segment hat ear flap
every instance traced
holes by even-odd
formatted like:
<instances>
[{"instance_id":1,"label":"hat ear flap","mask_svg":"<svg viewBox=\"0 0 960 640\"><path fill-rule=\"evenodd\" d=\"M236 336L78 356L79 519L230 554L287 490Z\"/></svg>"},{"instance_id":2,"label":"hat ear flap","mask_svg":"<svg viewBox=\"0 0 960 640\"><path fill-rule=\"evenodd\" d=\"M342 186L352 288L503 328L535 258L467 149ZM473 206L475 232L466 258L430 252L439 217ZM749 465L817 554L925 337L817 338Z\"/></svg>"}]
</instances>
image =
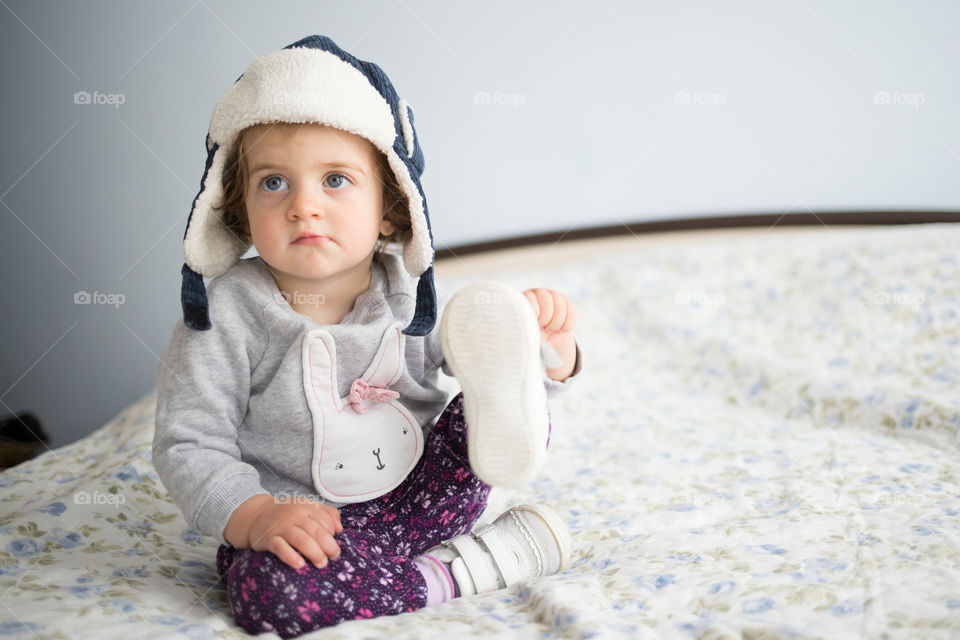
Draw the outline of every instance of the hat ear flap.
<instances>
[{"instance_id":1,"label":"hat ear flap","mask_svg":"<svg viewBox=\"0 0 960 640\"><path fill-rule=\"evenodd\" d=\"M213 278L224 273L244 255L251 245L248 238L241 238L224 225L222 218L223 211L218 208L222 203L224 174L228 169L229 156L234 149L214 143L208 154L207 163L201 183L201 187L194 201L184 237L184 251L186 264L194 271L206 277Z\"/></svg>"},{"instance_id":2,"label":"hat ear flap","mask_svg":"<svg viewBox=\"0 0 960 640\"><path fill-rule=\"evenodd\" d=\"M227 271L232 264L236 263L249 248L251 243L245 238L239 238L223 224L219 217L223 214L216 206L223 197L223 177L227 161L228 149L212 141L208 133L206 145L208 153L200 189L194 199L188 219L183 243L185 260L182 269L181 302L183 309L184 323L191 329L206 330L211 328L207 299L203 277L214 278Z\"/></svg>"}]
</instances>

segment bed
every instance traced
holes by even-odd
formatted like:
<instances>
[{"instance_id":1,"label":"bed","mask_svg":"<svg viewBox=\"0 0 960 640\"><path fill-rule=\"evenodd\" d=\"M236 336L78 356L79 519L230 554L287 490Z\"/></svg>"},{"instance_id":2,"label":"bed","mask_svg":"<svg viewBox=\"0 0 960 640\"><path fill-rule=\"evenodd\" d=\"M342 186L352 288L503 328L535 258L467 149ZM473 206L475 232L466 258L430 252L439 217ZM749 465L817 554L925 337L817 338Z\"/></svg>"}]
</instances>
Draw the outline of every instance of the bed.
<instances>
[{"instance_id":1,"label":"bed","mask_svg":"<svg viewBox=\"0 0 960 640\"><path fill-rule=\"evenodd\" d=\"M548 286L565 292L580 308L578 334L586 367L576 385L552 404L554 431L547 466L537 480L522 490L494 489L483 523L514 503L546 502L567 516L574 543L572 567L561 574L403 615L348 623L304 637L341 638L608 638L949 638L960 632L960 223L751 234L660 245L619 242L605 250L575 253L561 260L496 261L501 270L464 269L440 279L448 289L489 276L521 287ZM234 624L213 563L217 542L189 528L150 465L155 395L150 392L91 435L0 473L0 637L242 638L248 635Z\"/></svg>"}]
</instances>

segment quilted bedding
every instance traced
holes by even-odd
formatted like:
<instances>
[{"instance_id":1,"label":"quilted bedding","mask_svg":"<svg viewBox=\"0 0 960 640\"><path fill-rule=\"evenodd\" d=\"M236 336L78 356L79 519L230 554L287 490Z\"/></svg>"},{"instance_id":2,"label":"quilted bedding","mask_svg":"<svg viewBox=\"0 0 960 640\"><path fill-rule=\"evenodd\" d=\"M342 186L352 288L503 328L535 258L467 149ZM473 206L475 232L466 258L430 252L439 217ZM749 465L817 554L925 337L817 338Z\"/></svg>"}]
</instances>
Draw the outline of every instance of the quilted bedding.
<instances>
[{"instance_id":1,"label":"quilted bedding","mask_svg":"<svg viewBox=\"0 0 960 640\"><path fill-rule=\"evenodd\" d=\"M586 363L581 379L551 406L554 428L547 465L539 479L523 490L494 490L483 523L519 502L546 502L567 516L574 543L572 567L561 574L399 616L352 622L307 636L322 638L592 637L605 638L949 638L960 633L960 223L822 231L799 235L688 243L575 258L562 267L482 274L523 287L548 286L565 292L580 308L578 335ZM248 635L234 625L213 561L217 543L188 527L150 465L155 395L151 392L86 438L0 473L0 638L242 638ZM442 281L451 290L473 278Z\"/></svg>"}]
</instances>

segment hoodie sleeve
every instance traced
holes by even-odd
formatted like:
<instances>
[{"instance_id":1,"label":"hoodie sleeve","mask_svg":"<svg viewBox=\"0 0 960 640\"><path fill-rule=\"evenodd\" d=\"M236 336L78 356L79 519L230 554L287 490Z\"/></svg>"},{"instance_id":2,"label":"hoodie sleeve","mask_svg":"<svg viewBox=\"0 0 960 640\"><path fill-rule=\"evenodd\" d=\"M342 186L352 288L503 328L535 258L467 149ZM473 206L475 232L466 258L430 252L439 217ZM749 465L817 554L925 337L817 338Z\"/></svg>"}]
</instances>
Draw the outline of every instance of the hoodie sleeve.
<instances>
[{"instance_id":1,"label":"hoodie sleeve","mask_svg":"<svg viewBox=\"0 0 960 640\"><path fill-rule=\"evenodd\" d=\"M238 442L238 429L245 417L250 392L251 372L265 351L266 337L259 311L253 304L245 303L241 282L213 282L207 293L213 328L206 331L194 331L178 321L167 349L161 358L158 369L156 425L152 449L154 465L160 478L191 527L226 544L224 529L235 509L254 495L270 493L262 487L257 469L242 460Z\"/></svg>"},{"instance_id":2,"label":"hoodie sleeve","mask_svg":"<svg viewBox=\"0 0 960 640\"><path fill-rule=\"evenodd\" d=\"M555 380L549 377L544 369L543 374L543 378L548 399L555 397L567 389L574 381L581 371L582 367L582 356L579 344L576 344L576 355L574 368L569 377L562 381Z\"/></svg>"}]
</instances>

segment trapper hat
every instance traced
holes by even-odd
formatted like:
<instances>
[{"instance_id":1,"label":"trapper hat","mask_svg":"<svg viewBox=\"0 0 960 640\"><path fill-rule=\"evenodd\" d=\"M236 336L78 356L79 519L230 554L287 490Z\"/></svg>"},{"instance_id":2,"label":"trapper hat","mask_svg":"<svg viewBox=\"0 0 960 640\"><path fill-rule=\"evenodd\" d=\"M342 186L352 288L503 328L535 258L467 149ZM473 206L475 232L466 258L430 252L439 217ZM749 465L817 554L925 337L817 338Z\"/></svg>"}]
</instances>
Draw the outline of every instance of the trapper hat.
<instances>
[{"instance_id":1,"label":"trapper hat","mask_svg":"<svg viewBox=\"0 0 960 640\"><path fill-rule=\"evenodd\" d=\"M329 37L313 35L254 60L215 105L206 139L207 160L199 191L194 199L184 235L181 300L185 325L198 331L212 328L203 277L218 277L239 261L251 245L228 229L217 206L222 202L224 171L242 130L253 125L275 122L324 124L361 136L383 152L409 204L412 233L403 248L403 263L408 274L419 278L414 316L403 333L423 337L434 327L437 319L437 306L433 275L433 241L426 200L420 182L425 162L414 127L412 108L399 96L384 72L374 63L360 60L340 48Z\"/></svg>"}]
</instances>

